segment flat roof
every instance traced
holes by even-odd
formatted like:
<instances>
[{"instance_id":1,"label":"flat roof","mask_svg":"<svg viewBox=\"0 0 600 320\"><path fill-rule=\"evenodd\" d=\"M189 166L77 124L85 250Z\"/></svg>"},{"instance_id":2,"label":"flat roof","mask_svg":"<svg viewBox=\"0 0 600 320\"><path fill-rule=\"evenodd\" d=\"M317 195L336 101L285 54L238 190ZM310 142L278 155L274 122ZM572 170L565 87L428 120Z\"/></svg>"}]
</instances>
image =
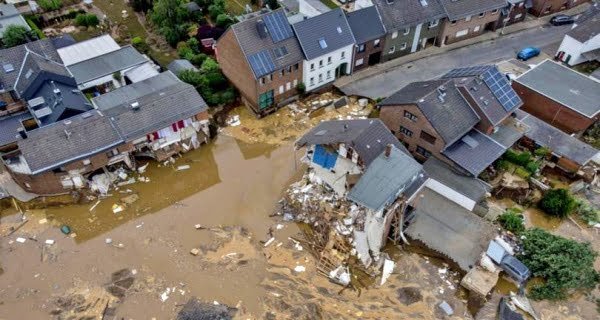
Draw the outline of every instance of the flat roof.
<instances>
[{"instance_id":1,"label":"flat roof","mask_svg":"<svg viewBox=\"0 0 600 320\"><path fill-rule=\"evenodd\" d=\"M600 82L562 65L549 60L546 60L535 67L518 77L514 81L575 111L591 119L600 112Z\"/></svg>"},{"instance_id":2,"label":"flat roof","mask_svg":"<svg viewBox=\"0 0 600 320\"><path fill-rule=\"evenodd\" d=\"M79 85L114 73L115 72L120 71L139 65L148 61L144 56L131 46L125 46L117 50L68 66L68 68Z\"/></svg>"},{"instance_id":3,"label":"flat roof","mask_svg":"<svg viewBox=\"0 0 600 320\"><path fill-rule=\"evenodd\" d=\"M76 43L72 45L57 49L57 51L65 66L68 66L83 61L117 50L121 48L113 38L110 35L106 34L97 37Z\"/></svg>"}]
</instances>

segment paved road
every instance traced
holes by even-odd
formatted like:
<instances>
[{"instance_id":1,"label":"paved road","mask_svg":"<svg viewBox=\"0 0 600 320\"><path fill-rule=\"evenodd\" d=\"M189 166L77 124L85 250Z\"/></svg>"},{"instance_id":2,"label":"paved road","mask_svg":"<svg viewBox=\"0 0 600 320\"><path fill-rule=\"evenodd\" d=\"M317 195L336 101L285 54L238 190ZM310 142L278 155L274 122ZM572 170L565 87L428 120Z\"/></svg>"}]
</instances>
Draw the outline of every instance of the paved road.
<instances>
[{"instance_id":1,"label":"paved road","mask_svg":"<svg viewBox=\"0 0 600 320\"><path fill-rule=\"evenodd\" d=\"M542 26L497 38L493 40L479 43L421 59L408 63L367 78L355 81L339 88L348 95L365 96L374 99L380 97L387 97L409 83L431 79L442 75L452 68L491 63L495 63L515 57L517 51L526 46L546 47L561 40L566 32L570 29L570 26Z\"/></svg>"}]
</instances>

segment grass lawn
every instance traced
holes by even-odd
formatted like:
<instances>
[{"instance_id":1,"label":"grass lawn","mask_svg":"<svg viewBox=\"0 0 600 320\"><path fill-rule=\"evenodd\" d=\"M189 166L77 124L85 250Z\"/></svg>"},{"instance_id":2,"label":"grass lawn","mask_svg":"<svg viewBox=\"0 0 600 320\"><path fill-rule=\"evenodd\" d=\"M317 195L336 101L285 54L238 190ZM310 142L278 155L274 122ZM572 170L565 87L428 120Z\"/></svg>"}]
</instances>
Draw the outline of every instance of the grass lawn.
<instances>
[{"instance_id":1,"label":"grass lawn","mask_svg":"<svg viewBox=\"0 0 600 320\"><path fill-rule=\"evenodd\" d=\"M332 9L338 8L339 6L331 0L319 0L328 7Z\"/></svg>"},{"instance_id":2,"label":"grass lawn","mask_svg":"<svg viewBox=\"0 0 600 320\"><path fill-rule=\"evenodd\" d=\"M249 0L225 0L225 7L226 11L232 15L240 15L244 13L245 13L245 7L247 3L248 5L249 3L253 9L253 10L257 9L257 7L253 5L251 5Z\"/></svg>"},{"instance_id":3,"label":"grass lawn","mask_svg":"<svg viewBox=\"0 0 600 320\"><path fill-rule=\"evenodd\" d=\"M94 0L94 5L104 12L113 23L117 23L125 25L128 33L131 38L138 36L147 39L147 33L135 15L133 9L122 0ZM177 57L174 55L168 55L151 49L150 54L149 55L160 63L164 67ZM122 16L122 11L127 9L129 16L123 20Z\"/></svg>"}]
</instances>

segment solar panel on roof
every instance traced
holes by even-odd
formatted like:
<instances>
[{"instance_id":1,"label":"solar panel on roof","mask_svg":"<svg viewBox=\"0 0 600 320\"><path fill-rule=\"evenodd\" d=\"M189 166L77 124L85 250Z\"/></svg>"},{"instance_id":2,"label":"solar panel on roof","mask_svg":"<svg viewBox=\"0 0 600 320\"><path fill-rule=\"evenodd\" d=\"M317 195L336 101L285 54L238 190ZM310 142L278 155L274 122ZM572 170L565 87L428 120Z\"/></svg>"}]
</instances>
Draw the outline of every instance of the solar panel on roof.
<instances>
[{"instance_id":1,"label":"solar panel on roof","mask_svg":"<svg viewBox=\"0 0 600 320\"><path fill-rule=\"evenodd\" d=\"M289 38L293 36L292 30L285 16L282 11L277 11L270 14L264 16L264 22L271 36L273 42L277 42L282 41Z\"/></svg>"},{"instance_id":2,"label":"solar panel on roof","mask_svg":"<svg viewBox=\"0 0 600 320\"><path fill-rule=\"evenodd\" d=\"M493 93L503 107L507 112L512 110L518 106L521 102L520 98L516 95L505 76L500 73L497 68L493 67L482 74L483 80Z\"/></svg>"},{"instance_id":3,"label":"solar panel on roof","mask_svg":"<svg viewBox=\"0 0 600 320\"><path fill-rule=\"evenodd\" d=\"M248 56L248 60L256 76L256 77L260 77L270 73L275 70L275 66L267 50L264 50L257 53Z\"/></svg>"}]
</instances>

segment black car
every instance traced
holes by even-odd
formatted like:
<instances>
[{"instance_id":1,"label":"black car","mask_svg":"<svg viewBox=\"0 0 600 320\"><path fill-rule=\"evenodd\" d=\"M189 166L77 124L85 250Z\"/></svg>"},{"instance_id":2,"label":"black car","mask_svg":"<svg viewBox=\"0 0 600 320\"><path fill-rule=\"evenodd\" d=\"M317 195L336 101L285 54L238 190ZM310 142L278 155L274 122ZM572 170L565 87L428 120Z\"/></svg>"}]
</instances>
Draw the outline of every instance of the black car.
<instances>
[{"instance_id":1,"label":"black car","mask_svg":"<svg viewBox=\"0 0 600 320\"><path fill-rule=\"evenodd\" d=\"M551 18L550 23L555 26L557 26L569 24L573 24L575 22L574 21L573 17L567 15L561 14L560 14Z\"/></svg>"}]
</instances>

